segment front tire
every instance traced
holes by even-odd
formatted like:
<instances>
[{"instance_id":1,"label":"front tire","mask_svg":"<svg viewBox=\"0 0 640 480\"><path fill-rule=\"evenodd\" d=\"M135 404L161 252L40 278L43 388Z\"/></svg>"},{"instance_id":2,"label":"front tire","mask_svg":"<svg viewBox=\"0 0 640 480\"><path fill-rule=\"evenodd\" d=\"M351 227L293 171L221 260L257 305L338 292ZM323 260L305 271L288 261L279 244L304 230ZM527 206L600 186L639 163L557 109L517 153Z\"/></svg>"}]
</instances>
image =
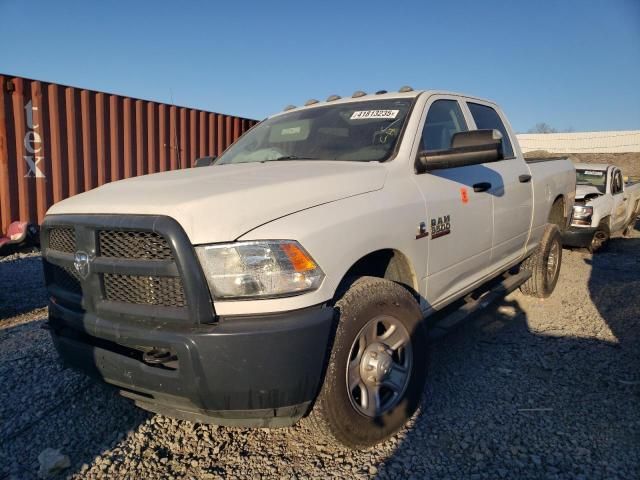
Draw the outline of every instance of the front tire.
<instances>
[{"instance_id":1,"label":"front tire","mask_svg":"<svg viewBox=\"0 0 640 480\"><path fill-rule=\"evenodd\" d=\"M592 254L605 248L610 237L610 234L608 226L604 220L602 220L596 231L588 248L589 252Z\"/></svg>"},{"instance_id":2,"label":"front tire","mask_svg":"<svg viewBox=\"0 0 640 480\"><path fill-rule=\"evenodd\" d=\"M562 258L562 245L560 233L557 225L549 224L546 228L541 241L534 253L522 262L521 269L527 270L531 272L531 277L523 284L520 287L521 292L526 295L539 298L548 298L553 292L558 280Z\"/></svg>"},{"instance_id":3,"label":"front tire","mask_svg":"<svg viewBox=\"0 0 640 480\"><path fill-rule=\"evenodd\" d=\"M426 379L427 341L421 322L422 316L418 303L404 287L391 281L372 277L363 277L355 281L336 305L340 313L334 343L322 388L308 419L311 428L331 442L338 442L350 448L360 449L375 445L398 431L415 412L419 404Z\"/></svg>"}]
</instances>

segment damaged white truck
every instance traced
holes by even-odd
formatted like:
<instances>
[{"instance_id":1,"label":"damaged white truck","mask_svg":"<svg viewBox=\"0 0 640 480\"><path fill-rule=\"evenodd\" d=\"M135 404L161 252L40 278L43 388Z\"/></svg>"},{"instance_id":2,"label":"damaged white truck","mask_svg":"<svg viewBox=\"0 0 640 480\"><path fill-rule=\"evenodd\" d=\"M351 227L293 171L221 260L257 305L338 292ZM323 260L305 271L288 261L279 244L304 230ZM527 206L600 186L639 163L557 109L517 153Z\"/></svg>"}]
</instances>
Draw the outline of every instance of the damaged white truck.
<instances>
[{"instance_id":1,"label":"damaged white truck","mask_svg":"<svg viewBox=\"0 0 640 480\"><path fill-rule=\"evenodd\" d=\"M614 165L604 164L576 164L577 187L575 204L573 208L571 225L563 234L563 242L565 246L574 247L585 247L594 252L603 247L612 235L620 232L625 236L629 235L635 226L636 220L640 213L640 182L633 183L625 180L622 170Z\"/></svg>"},{"instance_id":2,"label":"damaged white truck","mask_svg":"<svg viewBox=\"0 0 640 480\"><path fill-rule=\"evenodd\" d=\"M144 409L194 421L247 426L288 426L305 416L317 432L355 449L372 445L395 433L416 410L427 379L426 364L429 338L441 335L474 310L519 287L528 295L550 296L557 282L562 256L560 233L567 225L575 193L575 171L569 160L524 160L511 126L497 104L469 96L404 88L400 92L356 93L347 99L333 96L276 114L254 127L218 158L205 167L155 174L112 183L63 201L51 208L42 227L42 245L46 280L50 298L48 325L58 352L66 364L103 379Z\"/></svg>"}]
</instances>

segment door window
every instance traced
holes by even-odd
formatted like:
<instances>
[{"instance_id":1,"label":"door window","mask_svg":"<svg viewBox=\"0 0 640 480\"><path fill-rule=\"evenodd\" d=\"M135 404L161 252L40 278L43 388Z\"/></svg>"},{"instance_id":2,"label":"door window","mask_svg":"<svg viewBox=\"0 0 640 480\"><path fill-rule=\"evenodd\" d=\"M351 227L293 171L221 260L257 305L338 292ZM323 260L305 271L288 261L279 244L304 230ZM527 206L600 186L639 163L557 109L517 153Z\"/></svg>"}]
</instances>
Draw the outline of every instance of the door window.
<instances>
[{"instance_id":1,"label":"door window","mask_svg":"<svg viewBox=\"0 0 640 480\"><path fill-rule=\"evenodd\" d=\"M504 158L512 158L514 155L512 146L505 126L496 111L491 107L479 104L467 102L469 108L478 129L496 129L503 135L502 143Z\"/></svg>"},{"instance_id":2,"label":"door window","mask_svg":"<svg viewBox=\"0 0 640 480\"><path fill-rule=\"evenodd\" d=\"M613 178L612 185L612 194L616 194L621 193L623 189L622 182L622 177L620 171L616 171Z\"/></svg>"},{"instance_id":3,"label":"door window","mask_svg":"<svg viewBox=\"0 0 640 480\"><path fill-rule=\"evenodd\" d=\"M451 148L451 137L456 133L468 130L465 120L457 100L436 100L429 109L423 130L421 142L421 150L444 150Z\"/></svg>"}]
</instances>

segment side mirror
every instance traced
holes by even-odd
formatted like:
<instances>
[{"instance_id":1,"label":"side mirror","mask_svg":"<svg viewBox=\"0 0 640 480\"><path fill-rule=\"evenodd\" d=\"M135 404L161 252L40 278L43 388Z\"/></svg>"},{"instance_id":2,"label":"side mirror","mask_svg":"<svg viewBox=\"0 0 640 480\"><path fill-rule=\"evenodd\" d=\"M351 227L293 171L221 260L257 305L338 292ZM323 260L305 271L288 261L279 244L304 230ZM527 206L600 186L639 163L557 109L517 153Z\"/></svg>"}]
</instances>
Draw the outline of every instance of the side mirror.
<instances>
[{"instance_id":1,"label":"side mirror","mask_svg":"<svg viewBox=\"0 0 640 480\"><path fill-rule=\"evenodd\" d=\"M217 158L217 156L205 156L207 157L202 157L195 160L194 165L194 167L204 167L209 166L213 164Z\"/></svg>"},{"instance_id":2,"label":"side mirror","mask_svg":"<svg viewBox=\"0 0 640 480\"><path fill-rule=\"evenodd\" d=\"M419 166L425 171L466 166L502 160L504 156L502 149L502 134L496 129L483 129L456 133L452 136L450 148L445 150L430 150L419 152L418 157Z\"/></svg>"}]
</instances>

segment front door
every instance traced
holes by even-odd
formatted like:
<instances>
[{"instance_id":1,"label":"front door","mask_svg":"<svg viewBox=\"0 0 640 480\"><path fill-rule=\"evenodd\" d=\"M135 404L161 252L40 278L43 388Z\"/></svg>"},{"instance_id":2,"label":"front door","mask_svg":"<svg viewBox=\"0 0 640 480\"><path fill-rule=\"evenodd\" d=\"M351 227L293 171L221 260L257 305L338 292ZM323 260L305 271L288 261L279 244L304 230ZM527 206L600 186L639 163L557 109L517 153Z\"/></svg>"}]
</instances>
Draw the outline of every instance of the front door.
<instances>
[{"instance_id":1,"label":"front door","mask_svg":"<svg viewBox=\"0 0 640 480\"><path fill-rule=\"evenodd\" d=\"M430 306L436 306L481 278L486 272L489 262L492 239L492 204L491 195L484 192L474 192L473 184L490 181L490 174L485 164L432 171L414 175L425 201L428 235L428 252L426 287L426 298ZM469 129L459 103L455 98L435 97L427 103L426 112L419 151L450 149L452 134Z\"/></svg>"},{"instance_id":2,"label":"front door","mask_svg":"<svg viewBox=\"0 0 640 480\"><path fill-rule=\"evenodd\" d=\"M613 201L613 205L611 223L611 231L614 232L623 228L627 218L628 200L624 191L624 184L621 171L615 168L611 180L611 190Z\"/></svg>"}]
</instances>

